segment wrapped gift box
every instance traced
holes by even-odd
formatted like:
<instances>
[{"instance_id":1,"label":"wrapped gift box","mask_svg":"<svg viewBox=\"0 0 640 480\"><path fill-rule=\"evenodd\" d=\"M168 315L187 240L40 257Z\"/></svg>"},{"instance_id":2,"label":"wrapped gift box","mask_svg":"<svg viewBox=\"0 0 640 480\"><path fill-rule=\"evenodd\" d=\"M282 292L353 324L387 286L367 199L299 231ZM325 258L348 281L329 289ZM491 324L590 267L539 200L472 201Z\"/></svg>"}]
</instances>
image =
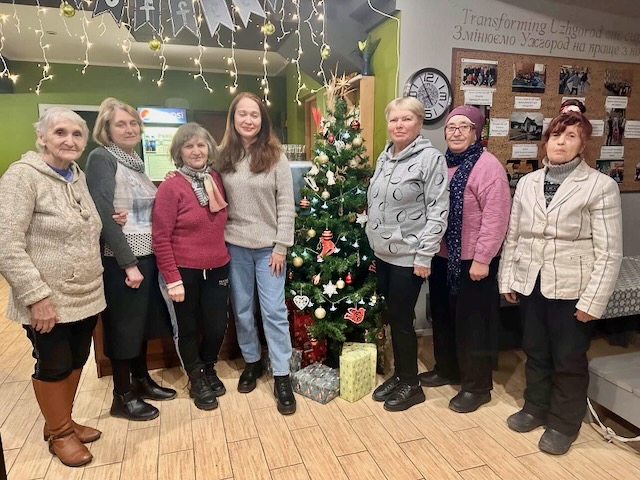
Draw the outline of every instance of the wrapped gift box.
<instances>
[{"instance_id":1,"label":"wrapped gift box","mask_svg":"<svg viewBox=\"0 0 640 480\"><path fill-rule=\"evenodd\" d=\"M292 351L292 354L289 360L289 365L290 373L292 374L302 368L302 351L294 348ZM263 347L262 360L263 369L268 376L272 376L273 373L269 356L268 351L265 347Z\"/></svg>"},{"instance_id":2,"label":"wrapped gift box","mask_svg":"<svg viewBox=\"0 0 640 480\"><path fill-rule=\"evenodd\" d=\"M311 314L298 311L291 314L290 325L290 330L294 348L304 350L304 344L309 341L307 327L314 324Z\"/></svg>"},{"instance_id":3,"label":"wrapped gift box","mask_svg":"<svg viewBox=\"0 0 640 480\"><path fill-rule=\"evenodd\" d=\"M319 363L314 363L296 372L292 376L292 383L294 391L309 398L320 403L325 404L340 394L340 379L338 371Z\"/></svg>"},{"instance_id":4,"label":"wrapped gift box","mask_svg":"<svg viewBox=\"0 0 640 480\"><path fill-rule=\"evenodd\" d=\"M369 352L369 362L371 362L371 370L370 375L372 384L375 386L377 382L376 374L377 370L377 362L378 356L377 345L373 343L366 343L348 342L344 342L342 350L342 354L349 353L347 352L360 350Z\"/></svg>"},{"instance_id":5,"label":"wrapped gift box","mask_svg":"<svg viewBox=\"0 0 640 480\"><path fill-rule=\"evenodd\" d=\"M326 359L327 353L327 344L326 339L320 340L308 341L304 343L302 353L302 366L305 367L313 363L318 363L322 362Z\"/></svg>"},{"instance_id":6,"label":"wrapped gift box","mask_svg":"<svg viewBox=\"0 0 640 480\"><path fill-rule=\"evenodd\" d=\"M374 349L366 348L355 348L344 350L340 358L340 396L350 402L354 402L368 394L374 389L376 382L376 369L377 351L374 344Z\"/></svg>"}]
</instances>

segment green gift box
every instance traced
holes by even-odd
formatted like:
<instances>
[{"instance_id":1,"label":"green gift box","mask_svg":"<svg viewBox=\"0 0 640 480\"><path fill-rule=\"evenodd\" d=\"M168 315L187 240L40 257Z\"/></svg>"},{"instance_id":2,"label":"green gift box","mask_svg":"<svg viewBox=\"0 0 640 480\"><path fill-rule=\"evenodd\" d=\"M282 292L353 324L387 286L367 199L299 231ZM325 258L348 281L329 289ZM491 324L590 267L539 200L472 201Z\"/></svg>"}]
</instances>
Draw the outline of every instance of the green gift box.
<instances>
[{"instance_id":1,"label":"green gift box","mask_svg":"<svg viewBox=\"0 0 640 480\"><path fill-rule=\"evenodd\" d=\"M339 372L335 369L331 368L319 363L314 363L292 374L292 384L294 391L320 403L325 404L340 394L340 383Z\"/></svg>"},{"instance_id":2,"label":"green gift box","mask_svg":"<svg viewBox=\"0 0 640 480\"><path fill-rule=\"evenodd\" d=\"M374 349L367 347L363 348L353 347L349 347L345 353L344 348L340 360L340 397L350 402L355 402L372 391L375 386L376 380L375 369L376 365L377 351L374 344ZM358 345L368 345L366 344L355 344Z\"/></svg>"},{"instance_id":3,"label":"green gift box","mask_svg":"<svg viewBox=\"0 0 640 480\"><path fill-rule=\"evenodd\" d=\"M371 364L371 372L370 370L371 380L372 384L375 386L377 382L377 357L378 353L376 344L370 343L344 342L342 350L342 354L352 351L360 350L369 352L369 361Z\"/></svg>"}]
</instances>

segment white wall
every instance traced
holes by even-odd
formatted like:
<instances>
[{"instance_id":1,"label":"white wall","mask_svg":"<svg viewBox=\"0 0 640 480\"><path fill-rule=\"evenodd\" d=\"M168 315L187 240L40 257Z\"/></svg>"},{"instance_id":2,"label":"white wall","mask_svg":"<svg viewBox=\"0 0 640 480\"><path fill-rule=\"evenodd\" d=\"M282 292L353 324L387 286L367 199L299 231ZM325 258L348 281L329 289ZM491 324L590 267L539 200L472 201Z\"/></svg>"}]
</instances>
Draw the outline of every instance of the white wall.
<instances>
[{"instance_id":1,"label":"white wall","mask_svg":"<svg viewBox=\"0 0 640 480\"><path fill-rule=\"evenodd\" d=\"M425 67L436 67L450 77L452 69L452 48L461 48L586 59L640 63L640 19L613 15L546 0L513 0L509 2L496 0L396 0L401 13L400 83L398 90L400 95L404 84L413 72ZM625 255L640 255L640 193L627 193L622 195ZM422 133L442 151L446 150L441 123L424 129ZM636 162L640 159L625 159Z\"/></svg>"}]
</instances>

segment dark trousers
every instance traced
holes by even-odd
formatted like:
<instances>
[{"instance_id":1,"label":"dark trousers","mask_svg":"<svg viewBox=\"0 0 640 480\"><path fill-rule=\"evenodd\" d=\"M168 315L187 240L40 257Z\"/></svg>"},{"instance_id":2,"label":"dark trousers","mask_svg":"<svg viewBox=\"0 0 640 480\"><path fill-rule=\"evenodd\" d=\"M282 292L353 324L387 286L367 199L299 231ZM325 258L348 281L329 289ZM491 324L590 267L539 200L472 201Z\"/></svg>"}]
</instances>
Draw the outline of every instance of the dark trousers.
<instances>
[{"instance_id":1,"label":"dark trousers","mask_svg":"<svg viewBox=\"0 0 640 480\"><path fill-rule=\"evenodd\" d=\"M523 349L527 356L525 371L526 382L524 411L540 418L546 418L547 426L567 435L573 435L578 432L587 409L587 392L589 381L587 352L596 325L595 321L584 323L575 319L576 300L559 300L547 299L541 295L539 279L530 296L522 296L520 301L523 318Z\"/></svg>"},{"instance_id":2,"label":"dark trousers","mask_svg":"<svg viewBox=\"0 0 640 480\"><path fill-rule=\"evenodd\" d=\"M494 258L489 266L489 275L480 281L472 281L468 273L473 260L461 260L460 283L456 295L452 295L447 284L447 269L448 259L436 256L432 261L432 271L429 279L430 301L433 331L434 354L436 363L434 369L438 375L454 382L460 381L463 390L478 393L489 392L492 388L492 369L496 353L499 318L499 304L500 300L497 283L497 274L499 258Z\"/></svg>"},{"instance_id":3,"label":"dark trousers","mask_svg":"<svg viewBox=\"0 0 640 480\"><path fill-rule=\"evenodd\" d=\"M173 302L176 316L174 326L174 339L184 369L188 373L207 364L216 362L223 342L228 320L229 277L229 264L219 268L207 270L201 270L185 268L179 268L185 291L185 298L183 302ZM200 325L202 333L202 341L198 342L198 334Z\"/></svg>"},{"instance_id":4,"label":"dark trousers","mask_svg":"<svg viewBox=\"0 0 640 480\"><path fill-rule=\"evenodd\" d=\"M401 381L414 385L418 385L417 372L417 340L414 325L414 315L415 307L424 279L413 274L413 267L402 267L389 264L377 258L376 262L377 284L378 289L385 299L386 309L384 315L391 328L392 343L395 366L395 375L399 376Z\"/></svg>"},{"instance_id":5,"label":"dark trousers","mask_svg":"<svg viewBox=\"0 0 640 480\"><path fill-rule=\"evenodd\" d=\"M57 323L49 333L39 333L30 325L23 326L33 347L32 354L36 362L32 378L43 381L54 382L63 380L69 376L73 370L83 368L89 356L93 330L96 326L97 316L92 316L83 320L67 323Z\"/></svg>"}]
</instances>

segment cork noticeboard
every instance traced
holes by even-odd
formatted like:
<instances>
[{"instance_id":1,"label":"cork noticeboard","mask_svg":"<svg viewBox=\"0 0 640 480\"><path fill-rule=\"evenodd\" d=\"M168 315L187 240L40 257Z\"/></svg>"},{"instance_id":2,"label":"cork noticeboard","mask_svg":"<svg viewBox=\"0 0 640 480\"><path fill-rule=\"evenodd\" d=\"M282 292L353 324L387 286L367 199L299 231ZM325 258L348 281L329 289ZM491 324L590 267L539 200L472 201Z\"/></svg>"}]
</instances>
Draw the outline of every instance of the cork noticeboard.
<instances>
[{"instance_id":1,"label":"cork noticeboard","mask_svg":"<svg viewBox=\"0 0 640 480\"><path fill-rule=\"evenodd\" d=\"M498 63L494 66L497 74L490 87L495 89L489 118L512 119L513 112L531 111L540 114L545 118L552 118L557 115L563 97L585 97L586 115L589 120L603 121L605 133L601 136L592 136L587 145L584 155L586 160L592 167L596 168L596 161L601 158L601 147L611 140L610 131L612 130L605 106L606 97L612 94L605 89L605 77L609 77L612 71L624 72L631 85L630 92L626 92L628 97L624 121L640 119L640 64L635 64L533 55L525 55L465 49L453 49L451 82L454 93L453 106L463 105L465 98L465 92L462 88L462 65L464 59L474 59ZM636 172L636 164L640 168L640 139L625 138L623 134L619 134L618 142L624 147L623 164L624 171L619 187L622 192L640 191L640 171ZM539 89L524 90L514 92L515 85L513 81L517 71L514 65L544 64L545 69L543 94ZM487 147L506 166L508 161L512 160L512 148L514 144L538 144L537 160L540 166L544 153L542 141L510 139L509 136L489 136ZM589 72L587 87L560 94L561 71L566 70L566 66L587 67ZM514 109L515 97L532 97L532 100L540 99L540 108ZM524 158L519 164L514 164L516 171L527 172L531 167ZM620 163L614 162L613 167L621 167Z\"/></svg>"}]
</instances>

